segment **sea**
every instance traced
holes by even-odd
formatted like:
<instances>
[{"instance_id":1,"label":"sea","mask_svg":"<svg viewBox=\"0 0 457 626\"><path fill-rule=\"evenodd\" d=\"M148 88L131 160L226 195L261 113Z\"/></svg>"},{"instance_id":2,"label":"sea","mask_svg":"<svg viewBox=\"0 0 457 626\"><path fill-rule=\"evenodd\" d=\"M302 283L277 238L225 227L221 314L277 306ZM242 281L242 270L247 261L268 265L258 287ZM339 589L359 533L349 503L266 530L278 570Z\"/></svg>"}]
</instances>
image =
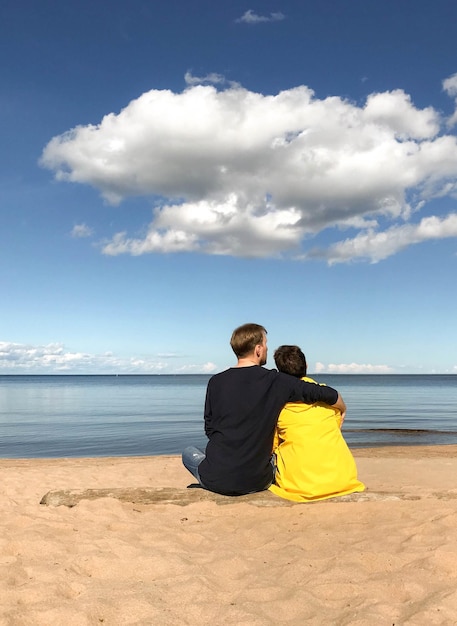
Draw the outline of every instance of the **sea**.
<instances>
[{"instance_id":1,"label":"sea","mask_svg":"<svg viewBox=\"0 0 457 626\"><path fill-rule=\"evenodd\" d=\"M206 446L203 426L203 408L209 375L1 375L0 380L0 458L48 458L165 455L179 454L186 445ZM313 378L337 389L345 400L348 410L343 430L344 437L351 448L383 446L457 444L457 375L320 375Z\"/></svg>"}]
</instances>

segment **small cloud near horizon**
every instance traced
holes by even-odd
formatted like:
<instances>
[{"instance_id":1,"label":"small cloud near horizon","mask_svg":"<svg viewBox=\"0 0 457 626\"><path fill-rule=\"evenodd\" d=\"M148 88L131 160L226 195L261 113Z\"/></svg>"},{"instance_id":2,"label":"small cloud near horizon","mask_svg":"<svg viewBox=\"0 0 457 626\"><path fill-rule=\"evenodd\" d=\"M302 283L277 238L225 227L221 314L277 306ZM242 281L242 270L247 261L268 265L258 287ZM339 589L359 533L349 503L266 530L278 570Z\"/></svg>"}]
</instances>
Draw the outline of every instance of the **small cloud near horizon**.
<instances>
[{"instance_id":1,"label":"small cloud near horizon","mask_svg":"<svg viewBox=\"0 0 457 626\"><path fill-rule=\"evenodd\" d=\"M318 361L315 366L314 372L317 373L340 374L385 374L396 373L393 368L386 365L358 364L359 363L343 364L330 364L326 365Z\"/></svg>"},{"instance_id":2,"label":"small cloud near horizon","mask_svg":"<svg viewBox=\"0 0 457 626\"><path fill-rule=\"evenodd\" d=\"M214 363L208 362L201 364L171 364L166 360L175 356L170 354L145 357L119 357L110 351L102 354L94 354L70 351L61 343L54 343L42 345L23 344L5 341L0 341L0 372L4 374L91 374L110 374L114 373L125 374L147 374L212 373L217 367Z\"/></svg>"}]
</instances>

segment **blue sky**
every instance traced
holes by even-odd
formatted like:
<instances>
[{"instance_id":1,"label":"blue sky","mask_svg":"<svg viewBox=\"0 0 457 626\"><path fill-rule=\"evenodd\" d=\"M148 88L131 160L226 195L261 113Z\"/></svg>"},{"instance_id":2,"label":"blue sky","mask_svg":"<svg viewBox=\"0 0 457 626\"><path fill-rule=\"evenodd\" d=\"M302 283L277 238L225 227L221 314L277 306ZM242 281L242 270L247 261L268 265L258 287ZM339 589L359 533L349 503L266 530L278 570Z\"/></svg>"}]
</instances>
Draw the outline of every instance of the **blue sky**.
<instances>
[{"instance_id":1,"label":"blue sky","mask_svg":"<svg viewBox=\"0 0 457 626\"><path fill-rule=\"evenodd\" d=\"M272 368L274 347L288 342L302 346L312 372L347 373L457 373L456 291L457 249L457 5L454 1L390 0L225 1L201 0L5 1L0 8L0 108L2 124L0 151L0 373L214 373L234 363L228 340L234 327L250 320L267 326Z\"/></svg>"}]
</instances>

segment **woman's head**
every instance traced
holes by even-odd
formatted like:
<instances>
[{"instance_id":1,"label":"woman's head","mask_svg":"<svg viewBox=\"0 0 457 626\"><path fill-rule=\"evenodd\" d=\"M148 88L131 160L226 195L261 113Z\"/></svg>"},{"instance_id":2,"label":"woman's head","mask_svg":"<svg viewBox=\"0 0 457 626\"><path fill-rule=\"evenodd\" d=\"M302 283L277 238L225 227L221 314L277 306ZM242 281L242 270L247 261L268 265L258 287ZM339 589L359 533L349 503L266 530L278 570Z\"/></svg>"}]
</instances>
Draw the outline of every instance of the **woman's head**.
<instances>
[{"instance_id":1,"label":"woman's head","mask_svg":"<svg viewBox=\"0 0 457 626\"><path fill-rule=\"evenodd\" d=\"M305 376L307 371L307 365L305 355L299 347L294 345L285 345L278 347L274 354L274 358L277 369L281 372L289 374L298 378Z\"/></svg>"}]
</instances>

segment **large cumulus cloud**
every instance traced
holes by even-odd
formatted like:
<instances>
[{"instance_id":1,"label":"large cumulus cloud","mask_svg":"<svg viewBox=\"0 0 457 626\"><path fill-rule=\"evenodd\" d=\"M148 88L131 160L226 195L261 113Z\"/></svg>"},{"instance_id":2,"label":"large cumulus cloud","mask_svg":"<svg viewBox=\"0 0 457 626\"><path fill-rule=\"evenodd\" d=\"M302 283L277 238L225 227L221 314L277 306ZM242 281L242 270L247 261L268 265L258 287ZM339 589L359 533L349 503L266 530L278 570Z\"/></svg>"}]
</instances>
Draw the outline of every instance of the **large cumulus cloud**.
<instances>
[{"instance_id":1,"label":"large cumulus cloud","mask_svg":"<svg viewBox=\"0 0 457 626\"><path fill-rule=\"evenodd\" d=\"M118 203L128 196L150 196L154 214L145 234L117 232L102 247L106 254L191 251L251 257L291 254L301 258L320 256L334 263L360 257L378 261L406 246L426 239L428 229L418 225L417 212L434 197L455 196L457 188L457 141L451 130L456 114L445 120L433 107L416 108L407 93L398 90L370 95L362 105L337 97L319 98L305 85L270 95L251 92L234 83L224 89L186 79L189 85L181 94L166 90L151 90L128 104L119 114L107 114L98 125L81 126L51 140L43 151L41 164L55 172L56 179L92 185L111 203ZM325 229L333 229L344 249L332 247L316 250L310 239ZM450 96L455 96L457 79L451 76L442 85ZM354 239L341 238L341 230L357 229ZM422 231L416 237L410 229ZM439 215L443 221L454 218Z\"/></svg>"}]
</instances>

